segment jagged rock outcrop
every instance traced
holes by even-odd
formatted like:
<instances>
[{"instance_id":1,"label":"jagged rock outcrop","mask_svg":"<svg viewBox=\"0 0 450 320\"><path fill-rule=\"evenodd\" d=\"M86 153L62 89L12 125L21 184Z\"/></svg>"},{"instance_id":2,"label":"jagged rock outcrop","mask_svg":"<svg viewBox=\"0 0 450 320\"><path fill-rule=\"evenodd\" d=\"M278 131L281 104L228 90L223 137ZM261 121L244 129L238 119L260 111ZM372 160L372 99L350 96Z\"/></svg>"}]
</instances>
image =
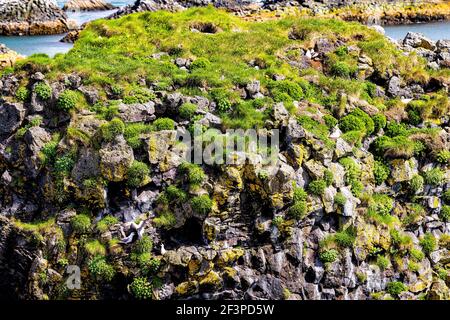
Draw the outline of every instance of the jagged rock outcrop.
<instances>
[{"instance_id":1,"label":"jagged rock outcrop","mask_svg":"<svg viewBox=\"0 0 450 320\"><path fill-rule=\"evenodd\" d=\"M67 18L66 14L59 8L53 0L0 0L0 35L40 35L65 33L74 27L75 23Z\"/></svg>"},{"instance_id":2,"label":"jagged rock outcrop","mask_svg":"<svg viewBox=\"0 0 450 320\"><path fill-rule=\"evenodd\" d=\"M18 60L24 57L20 55L14 51L8 48L4 45L0 43L0 70L3 68L13 66L17 60Z\"/></svg>"},{"instance_id":3,"label":"jagged rock outcrop","mask_svg":"<svg viewBox=\"0 0 450 320\"><path fill-rule=\"evenodd\" d=\"M115 6L103 0L70 0L66 2L65 1L63 8L64 11L70 11L74 12L79 11L96 11L111 10L116 8Z\"/></svg>"}]
</instances>

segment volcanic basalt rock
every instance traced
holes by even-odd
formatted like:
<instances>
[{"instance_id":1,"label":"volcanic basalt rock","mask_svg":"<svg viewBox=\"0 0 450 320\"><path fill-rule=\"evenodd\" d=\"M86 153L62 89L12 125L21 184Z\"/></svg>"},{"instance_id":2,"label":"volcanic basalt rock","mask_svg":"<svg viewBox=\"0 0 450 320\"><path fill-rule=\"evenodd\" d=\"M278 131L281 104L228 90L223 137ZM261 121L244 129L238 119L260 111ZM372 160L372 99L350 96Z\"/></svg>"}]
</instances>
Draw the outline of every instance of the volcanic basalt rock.
<instances>
[{"instance_id":1,"label":"volcanic basalt rock","mask_svg":"<svg viewBox=\"0 0 450 320\"><path fill-rule=\"evenodd\" d=\"M65 33L74 27L74 22L68 19L65 13L58 7L54 1L50 0L0 0L0 35L44 35Z\"/></svg>"}]
</instances>

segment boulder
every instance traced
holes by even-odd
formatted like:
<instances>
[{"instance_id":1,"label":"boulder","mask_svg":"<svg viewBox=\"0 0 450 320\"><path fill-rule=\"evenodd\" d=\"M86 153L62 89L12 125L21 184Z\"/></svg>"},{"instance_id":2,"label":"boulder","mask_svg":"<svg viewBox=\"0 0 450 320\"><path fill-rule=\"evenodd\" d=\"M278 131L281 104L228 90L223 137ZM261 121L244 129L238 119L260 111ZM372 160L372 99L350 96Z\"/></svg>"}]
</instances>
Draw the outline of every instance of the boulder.
<instances>
[{"instance_id":1,"label":"boulder","mask_svg":"<svg viewBox=\"0 0 450 320\"><path fill-rule=\"evenodd\" d=\"M391 172L392 182L395 183L409 181L418 173L418 164L415 158L408 159L410 160L396 159L391 161Z\"/></svg>"},{"instance_id":2,"label":"boulder","mask_svg":"<svg viewBox=\"0 0 450 320\"><path fill-rule=\"evenodd\" d=\"M138 104L125 104L121 103L119 106L119 112L118 117L122 119L125 122L148 122L153 120L157 117L154 115L155 111L155 104L151 101L143 104L136 103Z\"/></svg>"},{"instance_id":3,"label":"boulder","mask_svg":"<svg viewBox=\"0 0 450 320\"><path fill-rule=\"evenodd\" d=\"M9 49L4 45L0 43L0 70L6 67L12 67L15 63L18 60L23 58L24 57L20 55L14 51L10 49Z\"/></svg>"},{"instance_id":4,"label":"boulder","mask_svg":"<svg viewBox=\"0 0 450 320\"><path fill-rule=\"evenodd\" d=\"M403 40L403 45L405 45L409 46L413 48L422 48L430 50L434 50L436 47L436 43L433 41L424 36L423 34L419 33L412 32L408 32L404 39Z\"/></svg>"},{"instance_id":5,"label":"boulder","mask_svg":"<svg viewBox=\"0 0 450 320\"><path fill-rule=\"evenodd\" d=\"M24 136L24 139L27 145L27 155L24 160L27 170L27 174L33 177L36 177L41 167L42 163L40 152L42 148L45 144L51 140L51 136L44 128L38 127L33 127L28 129Z\"/></svg>"},{"instance_id":6,"label":"boulder","mask_svg":"<svg viewBox=\"0 0 450 320\"><path fill-rule=\"evenodd\" d=\"M124 180L126 176L128 168L129 168L134 160L133 150L126 142L123 136L118 136L114 141L108 142L103 144L99 152L100 158L100 168L101 172L105 179L116 182Z\"/></svg>"},{"instance_id":7,"label":"boulder","mask_svg":"<svg viewBox=\"0 0 450 320\"><path fill-rule=\"evenodd\" d=\"M25 110L22 104L18 103L14 103L2 102L0 99L0 136L4 135L11 134L20 127L25 116Z\"/></svg>"}]
</instances>

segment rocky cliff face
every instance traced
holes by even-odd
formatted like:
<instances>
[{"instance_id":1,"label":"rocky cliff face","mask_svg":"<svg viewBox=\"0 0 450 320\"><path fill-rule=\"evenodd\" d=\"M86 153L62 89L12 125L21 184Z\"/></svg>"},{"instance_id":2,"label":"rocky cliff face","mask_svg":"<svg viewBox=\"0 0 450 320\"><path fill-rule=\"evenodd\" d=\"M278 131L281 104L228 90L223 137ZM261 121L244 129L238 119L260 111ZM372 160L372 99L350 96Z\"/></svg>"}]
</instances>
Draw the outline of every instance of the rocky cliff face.
<instances>
[{"instance_id":1,"label":"rocky cliff face","mask_svg":"<svg viewBox=\"0 0 450 320\"><path fill-rule=\"evenodd\" d=\"M29 35L52 34L57 34L67 32L73 23L69 22L64 12L58 7L54 1L48 0L0 0L0 34L5 35Z\"/></svg>"},{"instance_id":2,"label":"rocky cliff face","mask_svg":"<svg viewBox=\"0 0 450 320\"><path fill-rule=\"evenodd\" d=\"M449 299L450 201L449 46L447 41L434 42L418 34L409 34L401 44L391 42L374 29L335 20L296 19L273 20L255 24L211 8L195 8L178 13L148 12L115 21L95 22L82 31L73 51L56 59L28 59L0 78L0 249L0 293L5 296L38 299L186 299ZM176 139L177 134L187 134L199 126L203 145L226 138L226 129L255 128L266 141L274 140L279 129L279 145L227 152L230 163L195 163L185 160L192 150ZM80 268L80 288L68 287L67 282L72 267ZM258 161L265 152L275 157L269 162ZM233 141L239 141L242 133L233 134ZM249 161L236 161L245 155Z\"/></svg>"},{"instance_id":3,"label":"rocky cliff face","mask_svg":"<svg viewBox=\"0 0 450 320\"><path fill-rule=\"evenodd\" d=\"M63 9L65 11L96 11L111 10L115 8L116 7L106 1L100 0L69 0L64 4Z\"/></svg>"}]
</instances>

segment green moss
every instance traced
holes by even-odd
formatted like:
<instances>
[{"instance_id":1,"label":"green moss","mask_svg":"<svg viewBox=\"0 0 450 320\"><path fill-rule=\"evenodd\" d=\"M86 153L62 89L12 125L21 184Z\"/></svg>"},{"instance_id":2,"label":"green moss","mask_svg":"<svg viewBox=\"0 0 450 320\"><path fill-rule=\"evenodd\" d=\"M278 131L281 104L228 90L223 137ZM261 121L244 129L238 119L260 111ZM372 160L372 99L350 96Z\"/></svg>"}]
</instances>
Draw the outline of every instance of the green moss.
<instances>
[{"instance_id":1,"label":"green moss","mask_svg":"<svg viewBox=\"0 0 450 320\"><path fill-rule=\"evenodd\" d=\"M152 124L153 129L157 131L164 130L174 130L175 128L175 123L172 119L168 118L157 118Z\"/></svg>"},{"instance_id":2,"label":"green moss","mask_svg":"<svg viewBox=\"0 0 450 320\"><path fill-rule=\"evenodd\" d=\"M192 209L197 213L203 216L205 216L211 211L212 205L212 201L209 196L210 195L205 194L192 198L190 202L191 202Z\"/></svg>"},{"instance_id":3,"label":"green moss","mask_svg":"<svg viewBox=\"0 0 450 320\"><path fill-rule=\"evenodd\" d=\"M450 204L450 189L449 189L443 193L442 198L442 199L445 203Z\"/></svg>"},{"instance_id":4,"label":"green moss","mask_svg":"<svg viewBox=\"0 0 450 320\"><path fill-rule=\"evenodd\" d=\"M426 183L428 184L435 185L439 185L443 183L445 178L444 173L440 168L434 168L430 170L429 170L424 173L424 178Z\"/></svg>"},{"instance_id":5,"label":"green moss","mask_svg":"<svg viewBox=\"0 0 450 320\"><path fill-rule=\"evenodd\" d=\"M184 103L179 109L179 113L182 118L190 120L194 116L196 111L197 111L197 107L195 104L189 103Z\"/></svg>"},{"instance_id":6,"label":"green moss","mask_svg":"<svg viewBox=\"0 0 450 320\"><path fill-rule=\"evenodd\" d=\"M133 247L133 252L137 254L149 253L152 251L153 247L153 242L149 236L148 235L144 235L142 238L136 241Z\"/></svg>"},{"instance_id":7,"label":"green moss","mask_svg":"<svg viewBox=\"0 0 450 320\"><path fill-rule=\"evenodd\" d=\"M383 163L379 161L375 161L374 164L373 174L374 174L375 181L377 185L381 185L389 176L390 174L390 170L388 166Z\"/></svg>"},{"instance_id":8,"label":"green moss","mask_svg":"<svg viewBox=\"0 0 450 320\"><path fill-rule=\"evenodd\" d=\"M339 160L339 162L345 169L345 180L346 184L351 186L351 190L353 195L357 197L359 197L360 196L363 189L363 186L360 180L361 175L361 171L360 166L356 163L354 159L348 157L344 157Z\"/></svg>"},{"instance_id":9,"label":"green moss","mask_svg":"<svg viewBox=\"0 0 450 320\"><path fill-rule=\"evenodd\" d=\"M382 270L384 270L388 268L390 264L390 260L384 256L379 255L377 258L376 263L378 267Z\"/></svg>"},{"instance_id":10,"label":"green moss","mask_svg":"<svg viewBox=\"0 0 450 320\"><path fill-rule=\"evenodd\" d=\"M299 123L300 124L308 131L310 132L316 137L325 143L325 145L329 148L333 148L335 144L329 137L329 131L327 126L316 121L307 116L299 116L297 119Z\"/></svg>"},{"instance_id":11,"label":"green moss","mask_svg":"<svg viewBox=\"0 0 450 320\"><path fill-rule=\"evenodd\" d=\"M125 129L125 125L122 120L118 118L114 118L109 122L105 124L103 124L100 128L101 135L103 139L103 140L108 141L108 142L113 140L118 136L124 134Z\"/></svg>"},{"instance_id":12,"label":"green moss","mask_svg":"<svg viewBox=\"0 0 450 320\"><path fill-rule=\"evenodd\" d=\"M154 128L150 125L142 123L127 123L125 126L124 133L124 137L129 145L134 149L139 149L142 145L142 141L143 141L140 137L141 134L150 133L153 129Z\"/></svg>"},{"instance_id":13,"label":"green moss","mask_svg":"<svg viewBox=\"0 0 450 320\"><path fill-rule=\"evenodd\" d=\"M171 229L176 223L176 219L173 213L169 211L164 211L160 213L159 213L157 217L153 219L153 221L157 227L160 227L166 229Z\"/></svg>"},{"instance_id":14,"label":"green moss","mask_svg":"<svg viewBox=\"0 0 450 320\"><path fill-rule=\"evenodd\" d=\"M122 99L125 104L129 104L140 103L142 104L150 101L155 99L156 97L154 93L148 89L147 88L137 87L129 92L129 94Z\"/></svg>"},{"instance_id":15,"label":"green moss","mask_svg":"<svg viewBox=\"0 0 450 320\"><path fill-rule=\"evenodd\" d=\"M324 192L327 186L327 184L325 180L321 179L318 179L313 181L308 185L308 189L312 194L317 195L322 195Z\"/></svg>"},{"instance_id":16,"label":"green moss","mask_svg":"<svg viewBox=\"0 0 450 320\"><path fill-rule=\"evenodd\" d=\"M138 187L142 186L148 182L150 178L149 176L150 174L150 169L145 163L134 160L127 172L127 184L132 187Z\"/></svg>"},{"instance_id":17,"label":"green moss","mask_svg":"<svg viewBox=\"0 0 450 320\"><path fill-rule=\"evenodd\" d=\"M372 217L376 218L380 216L386 216L390 215L391 210L392 211L394 203L393 199L387 195L383 194L374 194L371 199L369 203L368 211L368 215Z\"/></svg>"},{"instance_id":18,"label":"green moss","mask_svg":"<svg viewBox=\"0 0 450 320\"><path fill-rule=\"evenodd\" d=\"M44 164L48 164L53 163L56 157L58 145L60 140L61 139L59 134L57 133L53 135L52 136L51 141L45 144L41 149L40 153L40 157L42 161Z\"/></svg>"},{"instance_id":19,"label":"green moss","mask_svg":"<svg viewBox=\"0 0 450 320\"><path fill-rule=\"evenodd\" d=\"M179 168L180 168L181 172L185 174L189 183L194 186L201 185L206 178L206 175L201 167L195 164L185 162L181 164Z\"/></svg>"},{"instance_id":20,"label":"green moss","mask_svg":"<svg viewBox=\"0 0 450 320\"><path fill-rule=\"evenodd\" d=\"M329 249L331 250L326 250L320 253L319 256L320 260L324 263L331 263L337 260L339 256L339 252L338 251L334 249Z\"/></svg>"},{"instance_id":21,"label":"green moss","mask_svg":"<svg viewBox=\"0 0 450 320\"><path fill-rule=\"evenodd\" d=\"M397 296L396 297L402 293L403 292L407 290L407 289L406 285L401 282L397 281L391 281L393 282L389 282L386 287L386 291L393 296Z\"/></svg>"},{"instance_id":22,"label":"green moss","mask_svg":"<svg viewBox=\"0 0 450 320\"><path fill-rule=\"evenodd\" d=\"M111 282L113 279L116 273L113 266L112 266L106 262L106 258L103 256L97 256L90 261L88 267L89 271L97 281L106 282Z\"/></svg>"},{"instance_id":23,"label":"green moss","mask_svg":"<svg viewBox=\"0 0 450 320\"><path fill-rule=\"evenodd\" d=\"M412 192L415 193L420 192L418 191L423 190L424 183L424 179L422 176L418 175L414 175L410 181L409 184Z\"/></svg>"},{"instance_id":24,"label":"green moss","mask_svg":"<svg viewBox=\"0 0 450 320\"><path fill-rule=\"evenodd\" d=\"M91 224L91 220L90 219L87 215L83 214L77 214L76 216L72 217L71 222L72 229L77 233L81 234L86 233L90 231Z\"/></svg>"},{"instance_id":25,"label":"green moss","mask_svg":"<svg viewBox=\"0 0 450 320\"><path fill-rule=\"evenodd\" d=\"M354 115L350 114L341 119L339 123L340 128L344 133L350 131L364 131L365 129L365 123L358 117Z\"/></svg>"},{"instance_id":26,"label":"green moss","mask_svg":"<svg viewBox=\"0 0 450 320\"><path fill-rule=\"evenodd\" d=\"M446 164L450 163L450 150L442 150L438 152L436 156L436 159L439 163Z\"/></svg>"},{"instance_id":27,"label":"green moss","mask_svg":"<svg viewBox=\"0 0 450 320\"><path fill-rule=\"evenodd\" d=\"M172 201L179 202L183 203L183 202L187 201L188 196L187 195L182 189L180 189L173 185L171 185L167 187L165 191L165 195L167 196L168 201Z\"/></svg>"},{"instance_id":28,"label":"green moss","mask_svg":"<svg viewBox=\"0 0 450 320\"><path fill-rule=\"evenodd\" d=\"M426 233L420 240L420 242L419 242L425 254L429 255L429 254L435 250L437 245L437 241L435 237L430 233Z\"/></svg>"},{"instance_id":29,"label":"green moss","mask_svg":"<svg viewBox=\"0 0 450 320\"><path fill-rule=\"evenodd\" d=\"M384 129L387 123L386 117L382 114L380 113L373 116L372 115L372 119L374 123L374 132L378 132L382 129Z\"/></svg>"},{"instance_id":30,"label":"green moss","mask_svg":"<svg viewBox=\"0 0 450 320\"><path fill-rule=\"evenodd\" d=\"M30 94L29 90L25 87L19 87L16 92L15 95L18 100L24 102L28 100L30 96Z\"/></svg>"},{"instance_id":31,"label":"green moss","mask_svg":"<svg viewBox=\"0 0 450 320\"><path fill-rule=\"evenodd\" d=\"M91 256L103 256L106 254L106 250L103 244L102 244L97 240L93 240L88 242L85 244L85 249L87 253Z\"/></svg>"},{"instance_id":32,"label":"green moss","mask_svg":"<svg viewBox=\"0 0 450 320\"><path fill-rule=\"evenodd\" d=\"M307 193L303 190L305 189L301 188L294 186L293 199L293 203L290 208L289 207L288 213L291 217L297 220L300 220L304 218L307 212Z\"/></svg>"},{"instance_id":33,"label":"green moss","mask_svg":"<svg viewBox=\"0 0 450 320\"><path fill-rule=\"evenodd\" d=\"M338 120L334 117L332 115L328 115L328 114L323 116L323 120L325 121L326 126L330 129L334 128L338 123Z\"/></svg>"},{"instance_id":34,"label":"green moss","mask_svg":"<svg viewBox=\"0 0 450 320\"><path fill-rule=\"evenodd\" d=\"M97 229L102 233L106 232L109 228L111 226L118 223L118 219L116 217L108 215L99 221L97 223Z\"/></svg>"},{"instance_id":35,"label":"green moss","mask_svg":"<svg viewBox=\"0 0 450 320\"><path fill-rule=\"evenodd\" d=\"M334 198L334 203L342 208L345 204L347 200L345 196L340 192L336 194Z\"/></svg>"}]
</instances>

